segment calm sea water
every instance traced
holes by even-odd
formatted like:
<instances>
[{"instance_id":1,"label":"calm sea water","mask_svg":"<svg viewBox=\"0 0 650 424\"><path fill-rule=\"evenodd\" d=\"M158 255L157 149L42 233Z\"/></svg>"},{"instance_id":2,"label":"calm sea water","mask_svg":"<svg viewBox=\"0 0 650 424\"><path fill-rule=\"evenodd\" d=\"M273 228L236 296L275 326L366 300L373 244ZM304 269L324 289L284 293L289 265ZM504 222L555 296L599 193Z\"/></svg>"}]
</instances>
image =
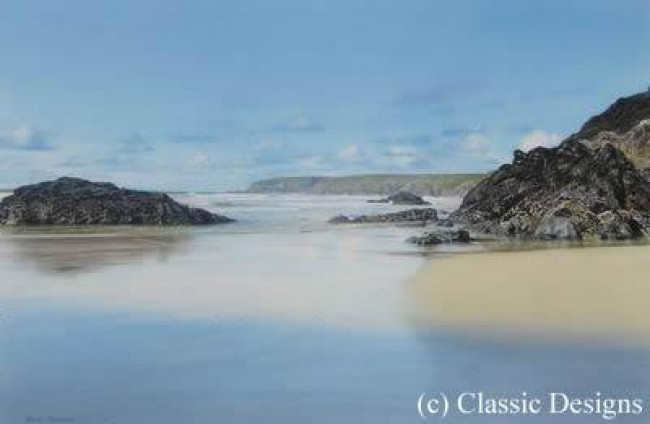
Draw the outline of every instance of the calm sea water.
<instances>
[{"instance_id":1,"label":"calm sea water","mask_svg":"<svg viewBox=\"0 0 650 424\"><path fill-rule=\"evenodd\" d=\"M181 194L179 200L219 211L240 221L231 225L194 229L106 228L2 230L0 243L0 423L47 422L151 424L182 423L421 423L416 404L421 393L479 391L517 396L523 392L543 396L550 391L564 391L576 396L647 395L650 388L650 355L644 350L594 344L462 335L449 330L423 328L410 319L417 305L405 289L426 258L421 249L405 244L404 239L423 230L417 227L353 227L328 225L324 222L335 214L398 210L403 208L365 203L366 198L350 196L281 196L237 194ZM446 418L452 423L600 422L598 415L462 416L457 414ZM436 208L453 210L459 199L432 199ZM645 414L619 418L619 422L648 422ZM453 254L453 249L434 250L433 255Z\"/></svg>"}]
</instances>

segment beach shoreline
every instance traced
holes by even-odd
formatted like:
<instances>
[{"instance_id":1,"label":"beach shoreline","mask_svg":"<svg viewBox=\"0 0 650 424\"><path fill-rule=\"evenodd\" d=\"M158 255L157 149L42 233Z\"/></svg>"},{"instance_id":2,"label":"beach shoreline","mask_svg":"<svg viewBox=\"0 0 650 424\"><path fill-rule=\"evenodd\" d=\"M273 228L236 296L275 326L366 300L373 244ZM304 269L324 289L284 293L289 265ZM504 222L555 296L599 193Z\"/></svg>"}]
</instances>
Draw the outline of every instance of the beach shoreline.
<instances>
[{"instance_id":1,"label":"beach shoreline","mask_svg":"<svg viewBox=\"0 0 650 424\"><path fill-rule=\"evenodd\" d=\"M411 284L406 289L414 305L412 318L417 325L439 329L451 329L477 335L491 335L570 340L593 339L646 345L650 339L650 314L645 301L650 295L650 289L642 265L650 253L650 245L625 245L621 246L598 246L525 250L467 252L429 259L420 269Z\"/></svg>"}]
</instances>

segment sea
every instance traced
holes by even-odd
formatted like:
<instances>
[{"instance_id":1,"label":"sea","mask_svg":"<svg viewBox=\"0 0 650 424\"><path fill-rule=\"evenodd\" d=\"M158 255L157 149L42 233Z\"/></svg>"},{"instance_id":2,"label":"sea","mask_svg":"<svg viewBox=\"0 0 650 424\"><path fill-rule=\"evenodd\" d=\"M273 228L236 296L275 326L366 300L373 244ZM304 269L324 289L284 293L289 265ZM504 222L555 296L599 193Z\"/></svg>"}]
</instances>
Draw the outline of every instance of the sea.
<instances>
[{"instance_id":1,"label":"sea","mask_svg":"<svg viewBox=\"0 0 650 424\"><path fill-rule=\"evenodd\" d=\"M408 288L419 269L426 263L466 252L468 248L444 246L427 249L405 243L405 238L425 231L421 225L334 225L326 222L335 215L391 212L405 207L366 203L370 196L331 196L229 193L175 193L175 199L237 219L233 224L193 228L159 228L145 227L5 228L0 231L0 423L231 424L412 423L445 421L453 423L591 423L611 420L604 410L616 409L615 422L646 423L649 398L639 414L619 412L620 403L603 402L610 397L648 396L650 392L650 356L646 350L594 343L541 340L535 337L504 338L483 334L468 335L449 328L430 328L414 319L421 305ZM562 412L514 413L510 407L493 413L484 409L489 399L529 400L539 397L546 406L551 392L594 405L591 412L566 410ZM427 198L443 213L458 207L459 198ZM476 284L482 283L477 269Z\"/></svg>"}]
</instances>

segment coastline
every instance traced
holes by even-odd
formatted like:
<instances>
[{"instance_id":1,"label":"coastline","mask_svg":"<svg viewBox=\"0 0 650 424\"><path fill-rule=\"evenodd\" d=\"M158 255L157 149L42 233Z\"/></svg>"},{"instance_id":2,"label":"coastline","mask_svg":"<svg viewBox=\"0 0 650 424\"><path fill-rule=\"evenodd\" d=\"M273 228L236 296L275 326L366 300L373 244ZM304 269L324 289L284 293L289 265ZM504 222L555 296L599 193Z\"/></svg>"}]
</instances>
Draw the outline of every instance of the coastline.
<instances>
[{"instance_id":1,"label":"coastline","mask_svg":"<svg viewBox=\"0 0 650 424\"><path fill-rule=\"evenodd\" d=\"M629 348L626 344L599 345L578 337L567 337L565 343L549 339L521 337L511 340L493 337L497 325L472 334L461 326L438 329L421 319L418 326L411 318L435 306L411 280L431 267L432 272L422 284L425 294L440 264L455 260L462 264L483 257L493 262L494 255L529 255L547 251L561 256L580 250L574 242L484 242L423 248L403 242L424 228L405 226L330 226L325 219L336 213L355 214L368 212L367 198L351 196L192 194L176 198L196 207L218 207L239 220L231 226L199 227L31 227L0 230L2 320L5 325L0 353L8 377L0 388L0 422L22 422L27 414L38 417L62 411L60 416L93 417L118 423L140 423L144 417L153 422L183 421L189 415L197 422L240 422L250 412L231 408L240 399L271 399L251 421L300 423L320 412L328 424L344 416L346 422L407 422L418 419L414 407L419 390L482 389L507 393L545 393L552 389L587 395L592 389L604 393L647 392L647 379L638 376L650 367L649 350ZM458 199L430 198L436 208L450 209ZM379 203L371 210L390 213L403 207ZM364 405L371 398L376 405L370 411L348 405ZM123 407L105 412L106 398ZM476 302L459 298L461 306L481 302L475 294ZM294 413L297 398L305 415ZM500 423L502 417L480 421ZM634 255L647 258L647 249ZM473 275L485 274L477 265ZM171 399L162 406L157 399Z\"/></svg>"},{"instance_id":2,"label":"coastline","mask_svg":"<svg viewBox=\"0 0 650 424\"><path fill-rule=\"evenodd\" d=\"M642 266L650 255L650 245L583 247L529 250L468 252L430 259L422 267L406 290L414 306L412 318L417 325L435 329L451 329L479 336L512 336L534 340L593 340L634 345L648 345L650 341L650 314L646 301L650 295L647 274Z\"/></svg>"}]
</instances>

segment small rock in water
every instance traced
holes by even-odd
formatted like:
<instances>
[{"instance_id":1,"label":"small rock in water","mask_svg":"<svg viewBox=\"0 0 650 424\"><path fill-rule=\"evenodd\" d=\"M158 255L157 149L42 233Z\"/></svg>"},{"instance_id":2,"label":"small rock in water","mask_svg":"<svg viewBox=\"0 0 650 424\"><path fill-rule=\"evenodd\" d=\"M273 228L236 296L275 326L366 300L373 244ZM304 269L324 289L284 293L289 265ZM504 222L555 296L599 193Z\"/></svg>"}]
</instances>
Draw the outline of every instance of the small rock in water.
<instances>
[{"instance_id":1,"label":"small rock in water","mask_svg":"<svg viewBox=\"0 0 650 424\"><path fill-rule=\"evenodd\" d=\"M463 229L457 230L448 230L435 230L424 233L422 236L413 236L405 240L409 243L416 244L422 246L436 245L446 243L469 243L471 239L469 232Z\"/></svg>"},{"instance_id":2,"label":"small rock in water","mask_svg":"<svg viewBox=\"0 0 650 424\"><path fill-rule=\"evenodd\" d=\"M371 215L365 215L353 216L339 215L334 217L327 222L331 223L341 224L344 223L392 223L415 222L424 222L435 221L439 218L436 209L430 208L419 208L417 209L411 209L403 211L391 213Z\"/></svg>"},{"instance_id":3,"label":"small rock in water","mask_svg":"<svg viewBox=\"0 0 650 424\"><path fill-rule=\"evenodd\" d=\"M345 215L337 215L329 220L328 222L331 223L349 223L353 222L353 219Z\"/></svg>"},{"instance_id":4,"label":"small rock in water","mask_svg":"<svg viewBox=\"0 0 650 424\"><path fill-rule=\"evenodd\" d=\"M413 193L405 191L399 191L399 192L384 198L377 200L369 200L368 203L388 203L396 205L429 205L430 203L419 196Z\"/></svg>"}]
</instances>

